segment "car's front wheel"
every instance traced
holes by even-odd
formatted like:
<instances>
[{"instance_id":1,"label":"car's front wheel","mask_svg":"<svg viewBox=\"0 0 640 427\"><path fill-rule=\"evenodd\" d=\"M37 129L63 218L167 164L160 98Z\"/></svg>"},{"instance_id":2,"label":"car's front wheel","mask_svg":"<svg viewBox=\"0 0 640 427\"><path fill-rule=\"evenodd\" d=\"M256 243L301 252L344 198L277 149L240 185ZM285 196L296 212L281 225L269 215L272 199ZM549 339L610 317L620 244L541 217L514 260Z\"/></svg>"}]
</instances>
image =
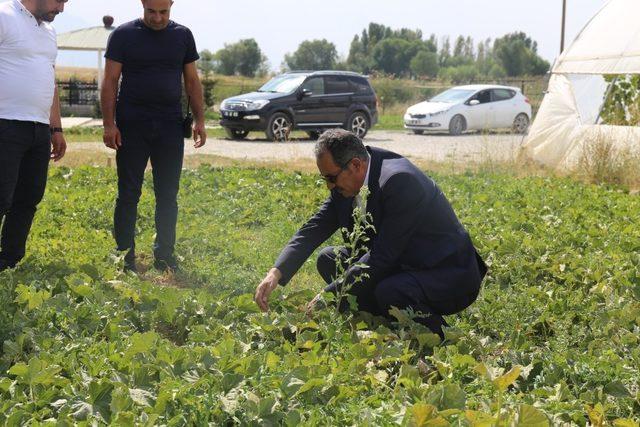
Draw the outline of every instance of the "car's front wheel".
<instances>
[{"instance_id":1,"label":"car's front wheel","mask_svg":"<svg viewBox=\"0 0 640 427\"><path fill-rule=\"evenodd\" d=\"M466 120L462 115L458 114L451 119L449 126L449 134L455 136L462 134L466 129Z\"/></svg>"},{"instance_id":2,"label":"car's front wheel","mask_svg":"<svg viewBox=\"0 0 640 427\"><path fill-rule=\"evenodd\" d=\"M353 133L361 139L365 137L369 129L369 122L367 117L363 112L359 112L359 111L352 114L349 119L347 123L347 129Z\"/></svg>"},{"instance_id":3,"label":"car's front wheel","mask_svg":"<svg viewBox=\"0 0 640 427\"><path fill-rule=\"evenodd\" d=\"M274 141L287 141L291 132L293 123L288 115L283 113L275 113L270 117L266 131L266 135L269 140Z\"/></svg>"},{"instance_id":4,"label":"car's front wheel","mask_svg":"<svg viewBox=\"0 0 640 427\"><path fill-rule=\"evenodd\" d=\"M515 117L512 127L512 132L519 134L525 134L529 127L530 121L528 116L524 113L520 113Z\"/></svg>"},{"instance_id":5,"label":"car's front wheel","mask_svg":"<svg viewBox=\"0 0 640 427\"><path fill-rule=\"evenodd\" d=\"M249 133L249 131L240 129L237 129L225 128L225 131L228 137L229 138L235 140L241 140L246 138Z\"/></svg>"}]
</instances>

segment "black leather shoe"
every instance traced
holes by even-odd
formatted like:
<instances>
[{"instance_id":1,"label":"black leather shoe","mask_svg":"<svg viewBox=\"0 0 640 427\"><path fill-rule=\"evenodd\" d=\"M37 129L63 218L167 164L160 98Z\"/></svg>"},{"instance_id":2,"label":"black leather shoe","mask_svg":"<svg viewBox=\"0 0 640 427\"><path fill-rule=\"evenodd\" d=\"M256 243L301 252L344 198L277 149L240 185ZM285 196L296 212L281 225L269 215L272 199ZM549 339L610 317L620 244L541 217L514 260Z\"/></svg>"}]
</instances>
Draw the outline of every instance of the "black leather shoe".
<instances>
[{"instance_id":1,"label":"black leather shoe","mask_svg":"<svg viewBox=\"0 0 640 427\"><path fill-rule=\"evenodd\" d=\"M130 272L137 273L136 259L135 252L131 251L130 251L125 255L124 262L124 269L123 267L124 272Z\"/></svg>"},{"instance_id":2,"label":"black leather shoe","mask_svg":"<svg viewBox=\"0 0 640 427\"><path fill-rule=\"evenodd\" d=\"M16 264L15 262L11 262L9 261L4 259L0 259L0 272L4 271L5 270L15 268Z\"/></svg>"},{"instance_id":3,"label":"black leather shoe","mask_svg":"<svg viewBox=\"0 0 640 427\"><path fill-rule=\"evenodd\" d=\"M169 258L159 259L155 259L154 264L154 268L161 271L165 272L169 272L176 273L179 269L177 261L173 256Z\"/></svg>"}]
</instances>

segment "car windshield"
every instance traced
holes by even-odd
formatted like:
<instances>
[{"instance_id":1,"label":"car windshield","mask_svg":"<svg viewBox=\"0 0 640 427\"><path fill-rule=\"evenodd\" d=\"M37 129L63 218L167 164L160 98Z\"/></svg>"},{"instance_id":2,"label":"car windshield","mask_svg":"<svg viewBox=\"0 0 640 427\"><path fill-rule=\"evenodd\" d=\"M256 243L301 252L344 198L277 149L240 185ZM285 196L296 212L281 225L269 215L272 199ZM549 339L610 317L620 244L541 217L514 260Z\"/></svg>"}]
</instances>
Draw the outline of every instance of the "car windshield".
<instances>
[{"instance_id":1,"label":"car windshield","mask_svg":"<svg viewBox=\"0 0 640 427\"><path fill-rule=\"evenodd\" d=\"M470 96L475 92L473 90L457 89L450 89L441 93L430 100L430 102L455 103L466 100Z\"/></svg>"},{"instance_id":2,"label":"car windshield","mask_svg":"<svg viewBox=\"0 0 640 427\"><path fill-rule=\"evenodd\" d=\"M284 75L278 76L273 78L259 89L258 92L288 93L292 92L299 87L301 83L305 80L306 76L305 74L294 74L292 75Z\"/></svg>"}]
</instances>

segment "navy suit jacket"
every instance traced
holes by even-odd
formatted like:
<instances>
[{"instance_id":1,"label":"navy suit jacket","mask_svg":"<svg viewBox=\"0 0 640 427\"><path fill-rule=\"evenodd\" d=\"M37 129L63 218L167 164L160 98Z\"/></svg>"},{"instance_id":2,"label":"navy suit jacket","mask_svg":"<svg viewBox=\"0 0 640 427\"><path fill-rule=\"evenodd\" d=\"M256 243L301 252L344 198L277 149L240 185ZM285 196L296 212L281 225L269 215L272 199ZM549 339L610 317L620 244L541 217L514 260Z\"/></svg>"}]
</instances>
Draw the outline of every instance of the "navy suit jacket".
<instances>
[{"instance_id":1,"label":"navy suit jacket","mask_svg":"<svg viewBox=\"0 0 640 427\"><path fill-rule=\"evenodd\" d=\"M405 158L395 153L378 148L366 147L371 156L368 185L370 194L367 200L367 212L372 215L375 232L369 240L366 254L360 259L360 263L367 265L367 285L372 287L381 280L399 272L409 272L418 280L429 302L440 306L442 314L454 313L465 308L477 297L483 277L486 273L486 266L476 251L467 232L459 221L445 196L435 182ZM282 274L281 284L285 286L315 249L341 228L352 229L353 198L345 198L334 189L319 210L293 237L282 251L275 264ZM353 276L360 272L358 267L353 267L348 274Z\"/></svg>"}]
</instances>

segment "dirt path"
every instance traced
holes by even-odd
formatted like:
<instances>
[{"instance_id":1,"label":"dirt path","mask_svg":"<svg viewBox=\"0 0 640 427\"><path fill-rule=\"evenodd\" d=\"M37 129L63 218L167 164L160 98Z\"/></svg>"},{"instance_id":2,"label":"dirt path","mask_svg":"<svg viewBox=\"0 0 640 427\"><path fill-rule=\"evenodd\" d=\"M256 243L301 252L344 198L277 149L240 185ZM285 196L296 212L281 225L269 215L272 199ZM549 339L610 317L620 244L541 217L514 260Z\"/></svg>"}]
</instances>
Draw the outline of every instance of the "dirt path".
<instances>
[{"instance_id":1,"label":"dirt path","mask_svg":"<svg viewBox=\"0 0 640 427\"><path fill-rule=\"evenodd\" d=\"M411 133L399 131L372 131L365 139L366 144L390 150L415 160L426 162L447 163L462 165L469 163L500 162L508 162L514 159L523 140L523 136L507 134L471 134L454 137L446 135L415 135ZM313 140L297 140L280 143L276 143L261 139L250 138L243 141L233 141L225 139L210 139L203 148L196 150L191 142L187 141L184 152L187 157L212 156L229 159L259 162L293 162L313 160ZM95 164L98 158L98 164L114 164L115 153L97 142L69 143L68 153L70 164L84 163Z\"/></svg>"}]
</instances>

